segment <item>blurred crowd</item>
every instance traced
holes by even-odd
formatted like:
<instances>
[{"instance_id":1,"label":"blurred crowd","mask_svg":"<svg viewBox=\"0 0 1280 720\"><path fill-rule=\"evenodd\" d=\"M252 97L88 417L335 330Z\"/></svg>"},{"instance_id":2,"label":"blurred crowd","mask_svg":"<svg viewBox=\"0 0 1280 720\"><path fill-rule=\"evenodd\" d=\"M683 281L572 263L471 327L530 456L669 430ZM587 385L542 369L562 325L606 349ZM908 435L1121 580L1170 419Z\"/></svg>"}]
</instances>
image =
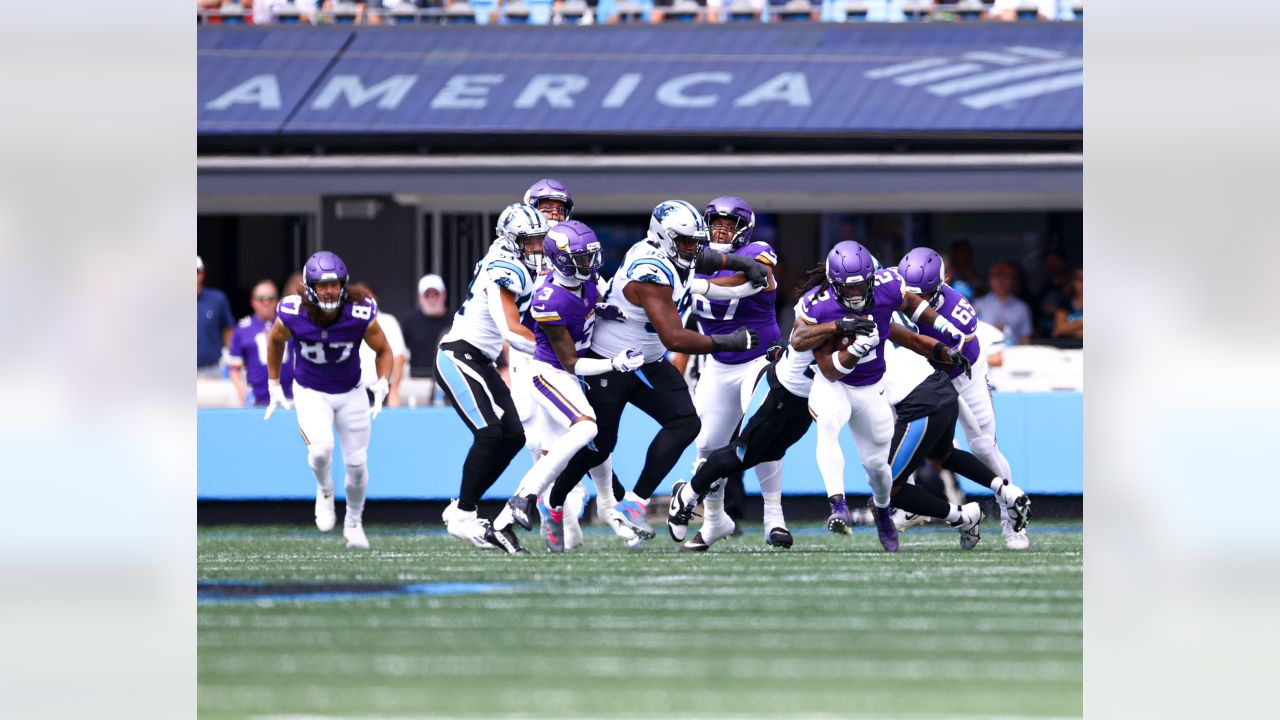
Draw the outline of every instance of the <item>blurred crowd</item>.
<instances>
[{"instance_id":1,"label":"blurred crowd","mask_svg":"<svg viewBox=\"0 0 1280 720\"><path fill-rule=\"evenodd\" d=\"M652 23L670 22L707 23L764 21L769 22L1053 21L1083 20L1083 0L196 0L198 22L210 24L504 24L534 24L583 25L633 22Z\"/></svg>"}]
</instances>

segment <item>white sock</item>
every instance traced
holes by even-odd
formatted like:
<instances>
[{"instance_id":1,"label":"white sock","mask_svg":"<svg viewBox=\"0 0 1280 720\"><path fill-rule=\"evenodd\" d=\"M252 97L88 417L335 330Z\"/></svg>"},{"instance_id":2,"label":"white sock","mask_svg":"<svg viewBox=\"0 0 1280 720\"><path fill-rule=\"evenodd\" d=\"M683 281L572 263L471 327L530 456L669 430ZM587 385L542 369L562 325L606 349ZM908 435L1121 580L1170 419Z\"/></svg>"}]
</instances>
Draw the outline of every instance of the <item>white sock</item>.
<instances>
[{"instance_id":1,"label":"white sock","mask_svg":"<svg viewBox=\"0 0 1280 720\"><path fill-rule=\"evenodd\" d=\"M352 526L362 524L362 513L364 508L366 491L368 480L368 474L367 465L346 466L346 474L344 484L346 495L346 508L345 525Z\"/></svg>"},{"instance_id":2,"label":"white sock","mask_svg":"<svg viewBox=\"0 0 1280 720\"><path fill-rule=\"evenodd\" d=\"M963 514L961 509L959 506L952 504L948 504L949 511L945 519L950 524L955 524L960 522L963 518Z\"/></svg>"},{"instance_id":3,"label":"white sock","mask_svg":"<svg viewBox=\"0 0 1280 720\"><path fill-rule=\"evenodd\" d=\"M779 527L786 528L781 502L781 493L762 493L762 498L764 502L763 513L764 524L766 529Z\"/></svg>"},{"instance_id":4,"label":"white sock","mask_svg":"<svg viewBox=\"0 0 1280 720\"><path fill-rule=\"evenodd\" d=\"M597 492L596 506L598 515L603 516L616 506L616 500L613 493L612 480L613 473L612 469L611 456L599 465L589 470L588 473L596 488Z\"/></svg>"},{"instance_id":5,"label":"white sock","mask_svg":"<svg viewBox=\"0 0 1280 720\"><path fill-rule=\"evenodd\" d=\"M1008 481L1000 477L995 477L988 484L989 488L998 496L1000 495L1002 490Z\"/></svg>"},{"instance_id":6,"label":"white sock","mask_svg":"<svg viewBox=\"0 0 1280 720\"><path fill-rule=\"evenodd\" d=\"M495 530L500 531L505 529L514 523L514 519L513 514L509 505L504 505L501 511L492 523L492 526Z\"/></svg>"},{"instance_id":7,"label":"white sock","mask_svg":"<svg viewBox=\"0 0 1280 720\"><path fill-rule=\"evenodd\" d=\"M314 474L318 487L326 497L331 497L334 491L334 487L330 472L333 446L329 443L313 443L308 446L308 463Z\"/></svg>"}]
</instances>

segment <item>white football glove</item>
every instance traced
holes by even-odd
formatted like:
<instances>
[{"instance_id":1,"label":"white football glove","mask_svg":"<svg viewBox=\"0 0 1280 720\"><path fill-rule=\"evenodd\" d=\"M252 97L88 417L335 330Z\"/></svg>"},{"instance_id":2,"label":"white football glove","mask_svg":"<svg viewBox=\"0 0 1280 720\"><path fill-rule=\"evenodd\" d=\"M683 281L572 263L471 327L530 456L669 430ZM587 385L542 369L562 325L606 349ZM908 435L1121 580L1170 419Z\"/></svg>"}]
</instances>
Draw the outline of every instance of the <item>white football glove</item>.
<instances>
[{"instance_id":1,"label":"white football glove","mask_svg":"<svg viewBox=\"0 0 1280 720\"><path fill-rule=\"evenodd\" d=\"M964 339L964 334L942 315L939 315L933 324L933 328L947 336L949 336L946 344L953 347L957 345Z\"/></svg>"},{"instance_id":2,"label":"white football glove","mask_svg":"<svg viewBox=\"0 0 1280 720\"><path fill-rule=\"evenodd\" d=\"M878 327L873 327L872 332L867 335L862 335L855 337L848 347L849 351L855 358L862 358L869 352L880 344L880 337L878 333Z\"/></svg>"},{"instance_id":3,"label":"white football glove","mask_svg":"<svg viewBox=\"0 0 1280 720\"><path fill-rule=\"evenodd\" d=\"M383 408L384 401L389 392L389 384L387 378L380 378L369 388L373 395L373 400L374 404L370 410L370 417L371 421L379 415Z\"/></svg>"},{"instance_id":4,"label":"white football glove","mask_svg":"<svg viewBox=\"0 0 1280 720\"><path fill-rule=\"evenodd\" d=\"M628 348L610 360L615 371L627 373L637 371L644 363L644 358L643 354L633 349Z\"/></svg>"},{"instance_id":5,"label":"white football glove","mask_svg":"<svg viewBox=\"0 0 1280 720\"><path fill-rule=\"evenodd\" d=\"M277 407L281 407L285 409L291 409L293 405L292 401L287 398L284 393L283 388L279 380L272 380L268 379L268 387L269 401L264 416L264 420L269 420Z\"/></svg>"}]
</instances>

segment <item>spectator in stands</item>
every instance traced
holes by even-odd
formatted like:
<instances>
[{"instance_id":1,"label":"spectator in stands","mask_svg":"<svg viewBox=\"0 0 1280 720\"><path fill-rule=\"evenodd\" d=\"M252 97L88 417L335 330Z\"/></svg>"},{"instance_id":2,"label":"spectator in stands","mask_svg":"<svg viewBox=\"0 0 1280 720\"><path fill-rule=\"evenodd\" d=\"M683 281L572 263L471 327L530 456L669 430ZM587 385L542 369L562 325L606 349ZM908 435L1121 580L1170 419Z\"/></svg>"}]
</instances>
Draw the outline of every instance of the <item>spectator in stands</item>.
<instances>
[{"instance_id":1,"label":"spectator in stands","mask_svg":"<svg viewBox=\"0 0 1280 720\"><path fill-rule=\"evenodd\" d=\"M1070 293L1071 275L1067 262L1061 253L1051 250L1044 254L1037 272L1028 272L1029 282L1032 286L1033 309L1038 310L1036 321L1037 336L1048 337L1053 335L1055 317L1058 309L1065 306L1067 298Z\"/></svg>"},{"instance_id":2,"label":"spectator in stands","mask_svg":"<svg viewBox=\"0 0 1280 720\"><path fill-rule=\"evenodd\" d=\"M1062 308L1057 309L1054 320L1053 337L1083 339L1084 332L1083 317L1083 268L1076 268L1073 274L1070 296Z\"/></svg>"},{"instance_id":3,"label":"spectator in stands","mask_svg":"<svg viewBox=\"0 0 1280 720\"><path fill-rule=\"evenodd\" d=\"M268 403L266 359L267 335L275 321L279 297L275 283L264 279L254 285L250 301L253 313L240 320L232 335L228 365L230 378L235 387L239 402L242 407L251 388L253 405L265 407ZM292 399L292 387L293 363L291 353L291 342L286 342L280 378L286 398Z\"/></svg>"},{"instance_id":4,"label":"spectator in stands","mask_svg":"<svg viewBox=\"0 0 1280 720\"><path fill-rule=\"evenodd\" d=\"M197 255L197 376L214 377L222 377L222 359L229 345L235 322L228 299L222 291L212 288L204 288L205 269L202 259Z\"/></svg>"},{"instance_id":5,"label":"spectator in stands","mask_svg":"<svg viewBox=\"0 0 1280 720\"><path fill-rule=\"evenodd\" d=\"M398 320L389 312L382 312L380 305L377 321L382 330L392 354L392 367L389 379L389 390L384 402L384 407L397 407L402 404L399 392L406 356L406 348L404 338ZM365 342L361 342L360 350L361 384L367 389L372 387L378 380L376 365L376 352ZM367 293L377 303L378 299L375 290L366 283L353 283L350 287L351 291ZM373 392L369 391L370 406L373 404Z\"/></svg>"},{"instance_id":6,"label":"spectator in stands","mask_svg":"<svg viewBox=\"0 0 1280 720\"><path fill-rule=\"evenodd\" d=\"M773 22L796 21L818 21L821 9L821 1L805 0L768 0L769 12L769 19Z\"/></svg>"},{"instance_id":7,"label":"spectator in stands","mask_svg":"<svg viewBox=\"0 0 1280 720\"><path fill-rule=\"evenodd\" d=\"M1031 313L1028 304L1014 295L1016 272L1014 266L1004 263L997 263L990 268L988 275L991 292L976 299L973 303L979 314L979 318L1003 331L1011 344L1025 344L1032 333Z\"/></svg>"},{"instance_id":8,"label":"spectator in stands","mask_svg":"<svg viewBox=\"0 0 1280 720\"><path fill-rule=\"evenodd\" d=\"M435 389L434 374L436 353L440 337L451 327L451 317L447 312L447 292L442 278L436 274L427 274L420 279L418 285L419 308L404 317L402 327L407 350L409 371L403 383L405 400L411 405L435 403Z\"/></svg>"},{"instance_id":9,"label":"spectator in stands","mask_svg":"<svg viewBox=\"0 0 1280 720\"><path fill-rule=\"evenodd\" d=\"M946 268L951 278L948 282L952 287L968 299L972 301L977 294L979 286L978 280L979 276L973 266L973 246L967 238L958 238L951 245L946 263Z\"/></svg>"},{"instance_id":10,"label":"spectator in stands","mask_svg":"<svg viewBox=\"0 0 1280 720\"><path fill-rule=\"evenodd\" d=\"M301 272L293 272L287 279L284 285L283 297L287 297L293 295L301 295L303 292L303 276Z\"/></svg>"},{"instance_id":11,"label":"spectator in stands","mask_svg":"<svg viewBox=\"0 0 1280 720\"><path fill-rule=\"evenodd\" d=\"M595 23L599 4L599 0L554 0L552 8L552 24L569 24L590 25Z\"/></svg>"},{"instance_id":12,"label":"spectator in stands","mask_svg":"<svg viewBox=\"0 0 1280 720\"><path fill-rule=\"evenodd\" d=\"M668 22L690 22L697 23L718 21L717 10L720 5L720 0L653 0L653 10L651 16L651 22L655 23Z\"/></svg>"},{"instance_id":13,"label":"spectator in stands","mask_svg":"<svg viewBox=\"0 0 1280 720\"><path fill-rule=\"evenodd\" d=\"M1032 9L1036 10L1037 19L1044 20L1056 19L1058 12L1058 0L994 0L986 16L990 19L1008 21L1015 21L1019 19L1019 10L1022 9L1024 13L1028 12Z\"/></svg>"}]
</instances>

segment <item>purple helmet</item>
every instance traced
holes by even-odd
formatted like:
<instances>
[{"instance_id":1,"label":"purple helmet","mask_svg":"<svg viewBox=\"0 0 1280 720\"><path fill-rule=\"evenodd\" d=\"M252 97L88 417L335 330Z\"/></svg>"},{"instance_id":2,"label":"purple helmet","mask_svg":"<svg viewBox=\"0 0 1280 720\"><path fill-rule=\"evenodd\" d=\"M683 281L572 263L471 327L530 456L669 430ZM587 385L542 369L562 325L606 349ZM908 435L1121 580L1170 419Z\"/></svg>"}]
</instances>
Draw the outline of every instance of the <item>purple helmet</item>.
<instances>
[{"instance_id":1,"label":"purple helmet","mask_svg":"<svg viewBox=\"0 0 1280 720\"><path fill-rule=\"evenodd\" d=\"M873 256L865 247L855 241L842 241L834 246L827 256L825 267L827 279L838 302L845 308L858 312L869 310L872 304L876 268Z\"/></svg>"},{"instance_id":2,"label":"purple helmet","mask_svg":"<svg viewBox=\"0 0 1280 720\"><path fill-rule=\"evenodd\" d=\"M898 271L904 280L907 290L921 296L927 300L932 300L946 276L943 258L931 248L919 247L911 250L903 257L898 266Z\"/></svg>"},{"instance_id":3,"label":"purple helmet","mask_svg":"<svg viewBox=\"0 0 1280 720\"><path fill-rule=\"evenodd\" d=\"M547 215L547 211L538 206L540 200L554 200L563 203L565 215L561 222L569 220L573 207L573 200L566 186L558 180L547 178L534 183L526 192L523 198L523 204L532 205Z\"/></svg>"},{"instance_id":4,"label":"purple helmet","mask_svg":"<svg viewBox=\"0 0 1280 720\"><path fill-rule=\"evenodd\" d=\"M544 242L544 256L550 263L554 272L563 280L594 281L602 264L601 244L592 230L581 221L566 221L553 226L546 234Z\"/></svg>"},{"instance_id":5,"label":"purple helmet","mask_svg":"<svg viewBox=\"0 0 1280 720\"><path fill-rule=\"evenodd\" d=\"M707 205L704 215L705 221L709 229L712 224L713 219L721 217L733 219L735 225L731 241L728 249L737 249L749 243L755 226L755 218L754 213L748 203L740 197L732 196L722 196L713 200ZM713 246L721 244L712 242ZM714 248L721 251L725 248Z\"/></svg>"},{"instance_id":6,"label":"purple helmet","mask_svg":"<svg viewBox=\"0 0 1280 720\"><path fill-rule=\"evenodd\" d=\"M334 253L327 251L319 251L309 258L304 267L303 277L304 299L327 313L339 309L346 300L349 275L344 262ZM340 293L336 302L330 303L321 302L316 286L323 281L338 281L340 285Z\"/></svg>"}]
</instances>

